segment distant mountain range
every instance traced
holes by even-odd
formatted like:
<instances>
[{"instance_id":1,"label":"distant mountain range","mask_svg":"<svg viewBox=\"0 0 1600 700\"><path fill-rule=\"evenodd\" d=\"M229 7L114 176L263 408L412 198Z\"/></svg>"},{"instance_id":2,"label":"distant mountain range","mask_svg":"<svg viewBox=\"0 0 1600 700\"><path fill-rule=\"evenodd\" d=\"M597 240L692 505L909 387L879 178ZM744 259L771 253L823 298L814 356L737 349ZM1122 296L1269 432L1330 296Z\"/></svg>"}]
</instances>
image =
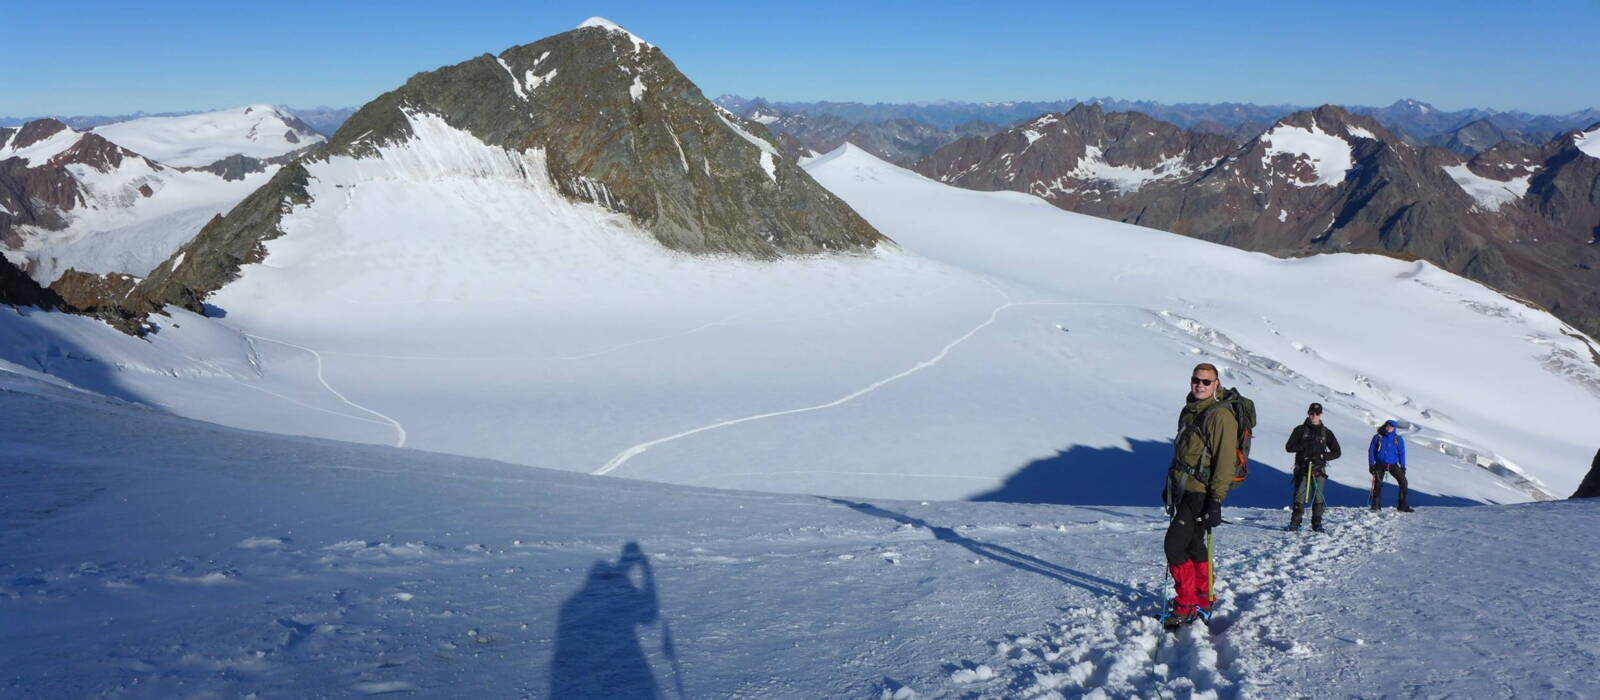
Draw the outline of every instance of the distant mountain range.
<instances>
[{"instance_id":1,"label":"distant mountain range","mask_svg":"<svg viewBox=\"0 0 1600 700\"><path fill-rule=\"evenodd\" d=\"M19 127L29 122L44 119L53 119L74 130L84 131L111 124L155 117L181 117L209 113L209 111L191 111L151 113L139 111L130 114L116 115L44 115L29 117L0 117L0 127ZM310 108L281 108L325 136L332 134L358 108L352 107L335 108L319 106Z\"/></svg>"},{"instance_id":2,"label":"distant mountain range","mask_svg":"<svg viewBox=\"0 0 1600 700\"><path fill-rule=\"evenodd\" d=\"M892 162L908 166L960 137L998 133L1002 128L1052 112L1066 112L1078 104L1095 103L1108 112L1139 112L1186 129L1225 135L1242 144L1279 119L1310 106L1239 103L1166 103L1105 97L1043 101L974 102L944 101L925 103L777 102L724 94L712 101L735 114L766 123L779 139L790 136L786 150L796 155L827 152L848 141ZM1439 146L1470 155L1502 143L1539 145L1567 131L1600 121L1600 109L1592 108L1559 115L1471 108L1446 112L1418 100L1404 99L1385 107L1345 106L1348 112L1374 117L1407 144ZM186 116L202 112L138 113L119 115L0 117L0 127L15 127L40 118L52 118L79 131L140 118ZM322 134L330 136L359 108L320 106L284 109Z\"/></svg>"},{"instance_id":3,"label":"distant mountain range","mask_svg":"<svg viewBox=\"0 0 1600 700\"><path fill-rule=\"evenodd\" d=\"M1310 106L1233 103L1172 103L1104 98L1003 102L865 103L849 102L778 102L726 94L714 100L726 109L745 116L766 116L773 131L791 134L803 146L822 153L836 147L839 134L855 131L863 140L846 139L885 159L907 166L931 152L925 144L980 134L989 125L1010 126L1049 113L1065 113L1080 104L1096 104L1108 112L1137 112L1186 129L1225 135L1242 144L1266 129L1271 123ZM1503 112L1474 108L1445 112L1420 101L1406 99L1385 107L1347 106L1347 112L1374 117L1404 143L1445 147L1469 155L1501 143L1534 144L1546 142L1559 134L1600 121L1600 109L1586 109L1563 115L1539 115L1518 111ZM899 137L909 131L906 120L924 125L912 138Z\"/></svg>"},{"instance_id":4,"label":"distant mountain range","mask_svg":"<svg viewBox=\"0 0 1600 700\"><path fill-rule=\"evenodd\" d=\"M1329 105L1288 115L1244 144L1197 129L1186 129L1137 112L1107 112L1096 104L1081 104L1066 112L1046 114L990 137L963 137L916 164L916 170L933 179L977 190L1012 190L1034 194L1064 209L1160 229L1277 255L1370 251L1420 258L1536 303L1594 336L1600 333L1600 119L1539 145L1500 144L1470 157L1445 148L1407 143L1378 119Z\"/></svg>"}]
</instances>

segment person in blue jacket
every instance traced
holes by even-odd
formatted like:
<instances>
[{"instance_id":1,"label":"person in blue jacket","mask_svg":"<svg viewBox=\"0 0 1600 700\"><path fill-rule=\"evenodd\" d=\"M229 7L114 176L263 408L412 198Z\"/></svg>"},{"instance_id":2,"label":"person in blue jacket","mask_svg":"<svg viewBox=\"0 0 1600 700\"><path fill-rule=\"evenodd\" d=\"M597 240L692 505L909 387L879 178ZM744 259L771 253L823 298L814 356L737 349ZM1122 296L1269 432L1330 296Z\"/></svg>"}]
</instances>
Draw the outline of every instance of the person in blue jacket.
<instances>
[{"instance_id":1,"label":"person in blue jacket","mask_svg":"<svg viewBox=\"0 0 1600 700\"><path fill-rule=\"evenodd\" d=\"M1369 470L1373 478L1370 509L1374 511L1380 510L1382 486L1387 475L1393 475L1397 482L1399 489L1397 510L1401 512L1414 512L1407 504L1408 484L1406 476L1406 456L1405 443L1398 431L1398 423L1394 420L1388 420L1378 429L1369 446Z\"/></svg>"}]
</instances>

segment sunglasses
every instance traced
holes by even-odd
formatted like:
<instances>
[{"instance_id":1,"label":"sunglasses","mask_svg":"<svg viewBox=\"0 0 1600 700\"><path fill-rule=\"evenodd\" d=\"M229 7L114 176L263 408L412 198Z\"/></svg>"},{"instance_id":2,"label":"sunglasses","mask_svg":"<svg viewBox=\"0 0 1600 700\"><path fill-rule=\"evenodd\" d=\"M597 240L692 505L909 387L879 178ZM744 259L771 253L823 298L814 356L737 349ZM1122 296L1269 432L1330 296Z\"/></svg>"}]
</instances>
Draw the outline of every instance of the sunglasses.
<instances>
[{"instance_id":1,"label":"sunglasses","mask_svg":"<svg viewBox=\"0 0 1600 700\"><path fill-rule=\"evenodd\" d=\"M1204 386L1210 386L1217 381L1214 379L1205 379L1197 377L1191 377L1191 385L1198 384Z\"/></svg>"}]
</instances>

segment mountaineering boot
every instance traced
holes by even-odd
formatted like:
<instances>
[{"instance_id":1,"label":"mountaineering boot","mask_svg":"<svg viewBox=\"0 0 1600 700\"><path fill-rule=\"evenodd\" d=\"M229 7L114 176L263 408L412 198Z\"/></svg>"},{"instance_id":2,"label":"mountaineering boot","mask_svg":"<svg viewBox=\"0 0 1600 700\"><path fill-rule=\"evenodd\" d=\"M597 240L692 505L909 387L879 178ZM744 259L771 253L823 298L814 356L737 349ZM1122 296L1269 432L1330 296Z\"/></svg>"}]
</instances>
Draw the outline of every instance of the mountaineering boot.
<instances>
[{"instance_id":1,"label":"mountaineering boot","mask_svg":"<svg viewBox=\"0 0 1600 700\"><path fill-rule=\"evenodd\" d=\"M1179 614L1172 610L1168 610L1160 617L1159 622L1164 629L1169 632L1175 632L1183 626L1189 624L1196 618L1193 612L1186 614Z\"/></svg>"},{"instance_id":2,"label":"mountaineering boot","mask_svg":"<svg viewBox=\"0 0 1600 700\"><path fill-rule=\"evenodd\" d=\"M1301 526L1303 509L1297 505L1291 508L1291 518L1287 528L1288 531L1298 531Z\"/></svg>"},{"instance_id":3,"label":"mountaineering boot","mask_svg":"<svg viewBox=\"0 0 1600 700\"><path fill-rule=\"evenodd\" d=\"M1401 504L1397 506L1396 511L1401 512L1408 513L1415 512L1414 509L1405 504Z\"/></svg>"}]
</instances>

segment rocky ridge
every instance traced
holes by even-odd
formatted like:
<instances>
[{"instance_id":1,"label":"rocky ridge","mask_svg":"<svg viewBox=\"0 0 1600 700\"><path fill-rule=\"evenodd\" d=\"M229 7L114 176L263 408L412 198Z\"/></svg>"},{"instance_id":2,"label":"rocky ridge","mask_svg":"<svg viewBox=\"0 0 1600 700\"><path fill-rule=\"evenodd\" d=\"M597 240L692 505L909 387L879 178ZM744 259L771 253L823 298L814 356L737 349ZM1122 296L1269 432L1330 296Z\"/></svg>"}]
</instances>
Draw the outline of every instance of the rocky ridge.
<instances>
[{"instance_id":1,"label":"rocky ridge","mask_svg":"<svg viewBox=\"0 0 1600 700\"><path fill-rule=\"evenodd\" d=\"M916 165L921 174L967 188L1029 192L1067 209L1278 255L1363 251L1418 257L1540 305L1593 336L1600 334L1600 218L1600 126L1570 132L1540 147L1503 145L1470 157L1440 148L1412 146L1373 119L1330 106L1292 114L1237 148L1214 135L1187 131L1140 114L1101 112L1098 106L1082 105L1065 114L1047 115L986 139L969 138L950 144Z\"/></svg>"}]
</instances>

